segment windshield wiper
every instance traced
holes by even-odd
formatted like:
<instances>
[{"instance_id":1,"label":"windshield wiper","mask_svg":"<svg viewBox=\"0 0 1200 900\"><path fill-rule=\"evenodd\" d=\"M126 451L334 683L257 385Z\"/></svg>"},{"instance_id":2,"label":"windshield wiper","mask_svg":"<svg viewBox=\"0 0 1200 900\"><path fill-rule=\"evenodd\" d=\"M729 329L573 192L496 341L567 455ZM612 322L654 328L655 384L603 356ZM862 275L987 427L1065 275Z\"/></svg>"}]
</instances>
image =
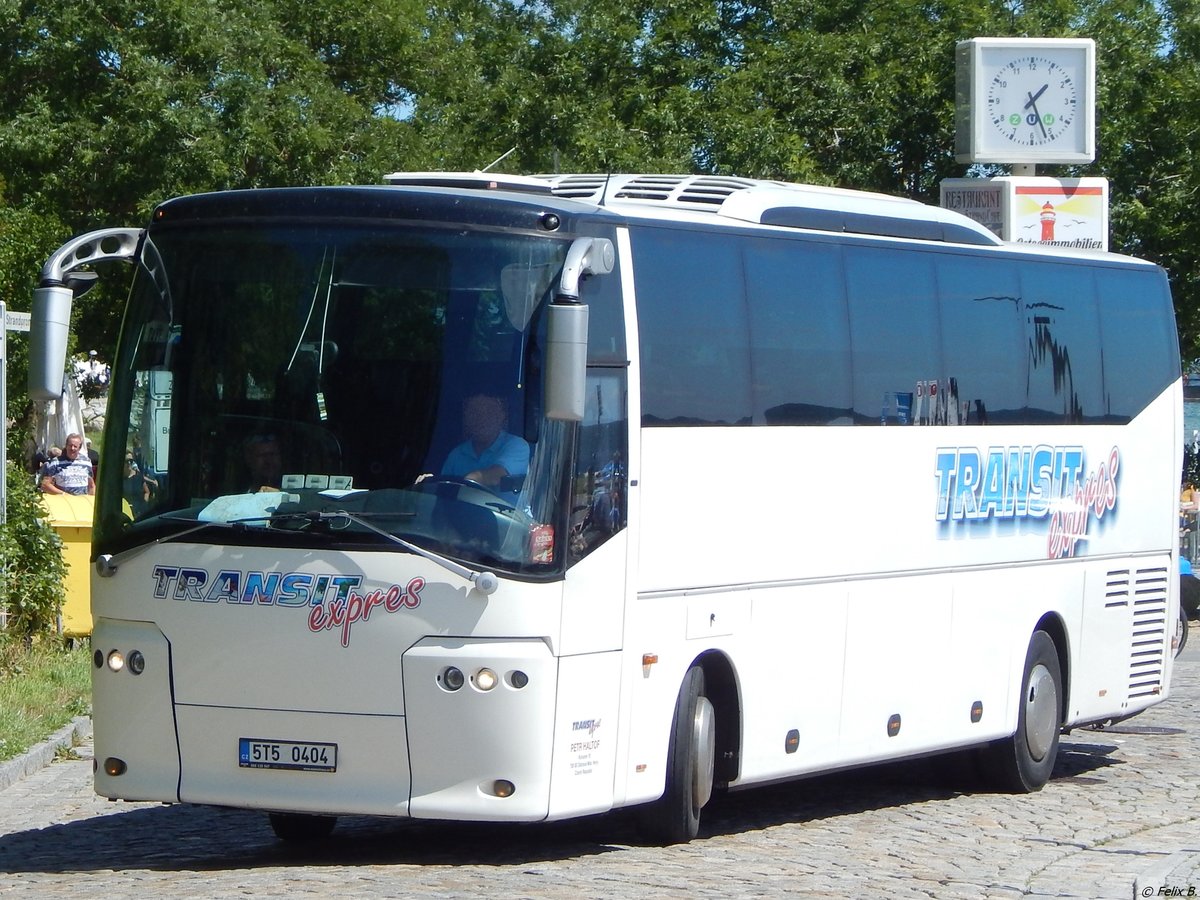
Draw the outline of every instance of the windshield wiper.
<instances>
[{"instance_id":1,"label":"windshield wiper","mask_svg":"<svg viewBox=\"0 0 1200 900\"><path fill-rule=\"evenodd\" d=\"M258 516L228 521L198 521L193 518L166 513L158 516L155 519L190 523L194 523L192 527L160 537L154 540L115 554L102 554L97 557L96 564L97 573L102 577L110 577L115 574L120 564L139 555L149 549L162 543L173 542L199 531L209 528L229 528L236 531L247 531L246 525L251 522L267 522L271 516Z\"/></svg>"},{"instance_id":2,"label":"windshield wiper","mask_svg":"<svg viewBox=\"0 0 1200 900\"><path fill-rule=\"evenodd\" d=\"M381 536L467 580L478 590L488 597L498 589L499 580L495 573L488 571L477 571L453 561L435 552L428 550L374 525L364 516L343 510L335 511L310 510L305 512L278 514L269 518L272 523L282 520L302 520L314 523L329 523L329 527L333 528L332 522L342 520L359 525L376 534Z\"/></svg>"},{"instance_id":3,"label":"windshield wiper","mask_svg":"<svg viewBox=\"0 0 1200 900\"><path fill-rule=\"evenodd\" d=\"M110 577L115 574L120 564L161 543L176 541L196 532L209 528L227 528L237 531L248 531L247 524L254 522L273 524L283 521L305 521L313 524L326 523L332 528L332 523L341 520L359 525L467 580L486 597L498 590L499 578L491 571L477 571L410 542L374 525L363 516L345 511L329 511L311 510L303 512L256 516L227 521L197 521L190 518L168 514L161 515L157 518L174 521L195 522L194 526L117 554L103 554L96 559L97 572L102 577Z\"/></svg>"}]
</instances>

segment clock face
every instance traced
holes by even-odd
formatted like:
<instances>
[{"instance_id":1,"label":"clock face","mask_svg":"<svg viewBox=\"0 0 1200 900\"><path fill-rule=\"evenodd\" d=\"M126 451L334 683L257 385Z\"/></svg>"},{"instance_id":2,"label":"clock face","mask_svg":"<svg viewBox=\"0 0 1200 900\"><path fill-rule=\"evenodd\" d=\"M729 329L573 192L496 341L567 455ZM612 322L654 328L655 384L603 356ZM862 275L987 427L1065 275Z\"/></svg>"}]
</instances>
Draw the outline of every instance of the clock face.
<instances>
[{"instance_id":1,"label":"clock face","mask_svg":"<svg viewBox=\"0 0 1200 900\"><path fill-rule=\"evenodd\" d=\"M955 160L966 163L1035 164L1042 163L1086 163L1095 160L1095 43L1089 38L976 38L956 43L955 122Z\"/></svg>"},{"instance_id":2,"label":"clock face","mask_svg":"<svg viewBox=\"0 0 1200 900\"><path fill-rule=\"evenodd\" d=\"M1080 114L1079 73L1046 55L1032 53L1010 59L994 71L987 84L986 115L992 126L1001 137L1016 146L1032 148L1053 147L1063 142L1063 138L1072 133Z\"/></svg>"}]
</instances>

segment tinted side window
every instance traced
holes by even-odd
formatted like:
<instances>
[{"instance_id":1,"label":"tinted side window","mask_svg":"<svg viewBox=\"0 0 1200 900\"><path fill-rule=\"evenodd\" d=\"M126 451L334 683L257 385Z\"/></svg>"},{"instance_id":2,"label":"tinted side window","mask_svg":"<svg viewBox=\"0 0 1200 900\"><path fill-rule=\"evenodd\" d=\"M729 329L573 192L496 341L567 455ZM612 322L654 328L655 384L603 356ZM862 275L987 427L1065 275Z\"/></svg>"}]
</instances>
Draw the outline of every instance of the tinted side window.
<instances>
[{"instance_id":1,"label":"tinted side window","mask_svg":"<svg viewBox=\"0 0 1200 900\"><path fill-rule=\"evenodd\" d=\"M942 323L942 348L948 377L954 379L959 396L967 409L968 424L1003 424L1020 422L1025 404L1026 379L1022 321L1020 313L1020 281L1014 261L944 254L939 260L938 277Z\"/></svg>"},{"instance_id":2,"label":"tinted side window","mask_svg":"<svg viewBox=\"0 0 1200 900\"><path fill-rule=\"evenodd\" d=\"M741 239L727 235L645 228L631 232L639 319L643 422L648 425L750 424L751 418L749 344L741 262Z\"/></svg>"},{"instance_id":3,"label":"tinted side window","mask_svg":"<svg viewBox=\"0 0 1200 900\"><path fill-rule=\"evenodd\" d=\"M854 416L861 423L904 424L923 421L934 412L924 391L942 378L941 337L932 254L870 247L846 247L845 258L853 364ZM937 398L943 404L954 396Z\"/></svg>"},{"instance_id":4,"label":"tinted side window","mask_svg":"<svg viewBox=\"0 0 1200 900\"><path fill-rule=\"evenodd\" d=\"M745 263L749 310L755 424L782 425L852 423L850 340L840 246L816 241L760 240L747 244Z\"/></svg>"},{"instance_id":5,"label":"tinted side window","mask_svg":"<svg viewBox=\"0 0 1200 900\"><path fill-rule=\"evenodd\" d=\"M1077 423L1100 420L1104 413L1099 324L1091 274L1087 269L1066 264L1035 263L1023 267L1021 274L1029 386L1025 419L1030 422Z\"/></svg>"},{"instance_id":6,"label":"tinted side window","mask_svg":"<svg viewBox=\"0 0 1200 900\"><path fill-rule=\"evenodd\" d=\"M885 247L812 236L764 238L742 234L644 228L632 231L641 349L643 423L648 425L1011 424L1124 422L1136 415L1180 374L1170 294L1161 271L940 248ZM619 359L619 341L610 341L603 350Z\"/></svg>"},{"instance_id":7,"label":"tinted side window","mask_svg":"<svg viewBox=\"0 0 1200 900\"><path fill-rule=\"evenodd\" d=\"M625 342L625 326L619 273L620 269L619 251L613 232L605 232L602 236L612 239L619 258L613 273L602 276L585 278L581 285L581 300L588 305L588 359L590 364L625 365L628 359ZM552 280L548 288L553 291L557 286Z\"/></svg>"},{"instance_id":8,"label":"tinted side window","mask_svg":"<svg viewBox=\"0 0 1200 900\"><path fill-rule=\"evenodd\" d=\"M1104 338L1103 353L1106 410L1109 418L1116 421L1127 421L1138 413L1180 375L1178 347L1172 312L1172 304L1165 277L1161 271L1137 271L1114 269L1099 269L1096 274L1101 330Z\"/></svg>"}]
</instances>

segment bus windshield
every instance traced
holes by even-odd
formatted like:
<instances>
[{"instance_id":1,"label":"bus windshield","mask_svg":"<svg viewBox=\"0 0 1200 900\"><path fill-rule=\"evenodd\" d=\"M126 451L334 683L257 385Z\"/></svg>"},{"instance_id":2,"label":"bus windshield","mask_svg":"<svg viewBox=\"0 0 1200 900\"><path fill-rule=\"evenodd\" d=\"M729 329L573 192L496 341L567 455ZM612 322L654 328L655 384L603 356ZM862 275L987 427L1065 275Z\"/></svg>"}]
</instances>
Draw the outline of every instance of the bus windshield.
<instances>
[{"instance_id":1,"label":"bus windshield","mask_svg":"<svg viewBox=\"0 0 1200 900\"><path fill-rule=\"evenodd\" d=\"M178 225L151 231L144 242L110 389L105 453L124 452L124 467L106 466L98 495L97 548L107 553L190 531L205 540L361 545L398 549L390 534L435 552L512 571L547 572L561 564L552 536L564 527L569 427L540 416L543 312L570 240L454 229L296 224L264 227L261 221L242 227L235 223Z\"/></svg>"}]
</instances>

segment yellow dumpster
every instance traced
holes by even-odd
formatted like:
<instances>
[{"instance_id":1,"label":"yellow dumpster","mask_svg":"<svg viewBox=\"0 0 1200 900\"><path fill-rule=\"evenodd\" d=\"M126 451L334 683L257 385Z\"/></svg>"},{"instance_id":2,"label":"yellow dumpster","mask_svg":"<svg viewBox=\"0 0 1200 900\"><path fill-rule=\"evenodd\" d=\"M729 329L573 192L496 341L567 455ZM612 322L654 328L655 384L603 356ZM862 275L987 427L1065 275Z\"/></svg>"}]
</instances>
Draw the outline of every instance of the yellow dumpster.
<instances>
[{"instance_id":1,"label":"yellow dumpster","mask_svg":"<svg viewBox=\"0 0 1200 900\"><path fill-rule=\"evenodd\" d=\"M41 499L47 511L49 521L62 542L63 556L68 568L64 578L64 598L62 608L62 631L66 637L90 636L93 627L90 603L90 555L95 499L93 495L42 494Z\"/></svg>"}]
</instances>

